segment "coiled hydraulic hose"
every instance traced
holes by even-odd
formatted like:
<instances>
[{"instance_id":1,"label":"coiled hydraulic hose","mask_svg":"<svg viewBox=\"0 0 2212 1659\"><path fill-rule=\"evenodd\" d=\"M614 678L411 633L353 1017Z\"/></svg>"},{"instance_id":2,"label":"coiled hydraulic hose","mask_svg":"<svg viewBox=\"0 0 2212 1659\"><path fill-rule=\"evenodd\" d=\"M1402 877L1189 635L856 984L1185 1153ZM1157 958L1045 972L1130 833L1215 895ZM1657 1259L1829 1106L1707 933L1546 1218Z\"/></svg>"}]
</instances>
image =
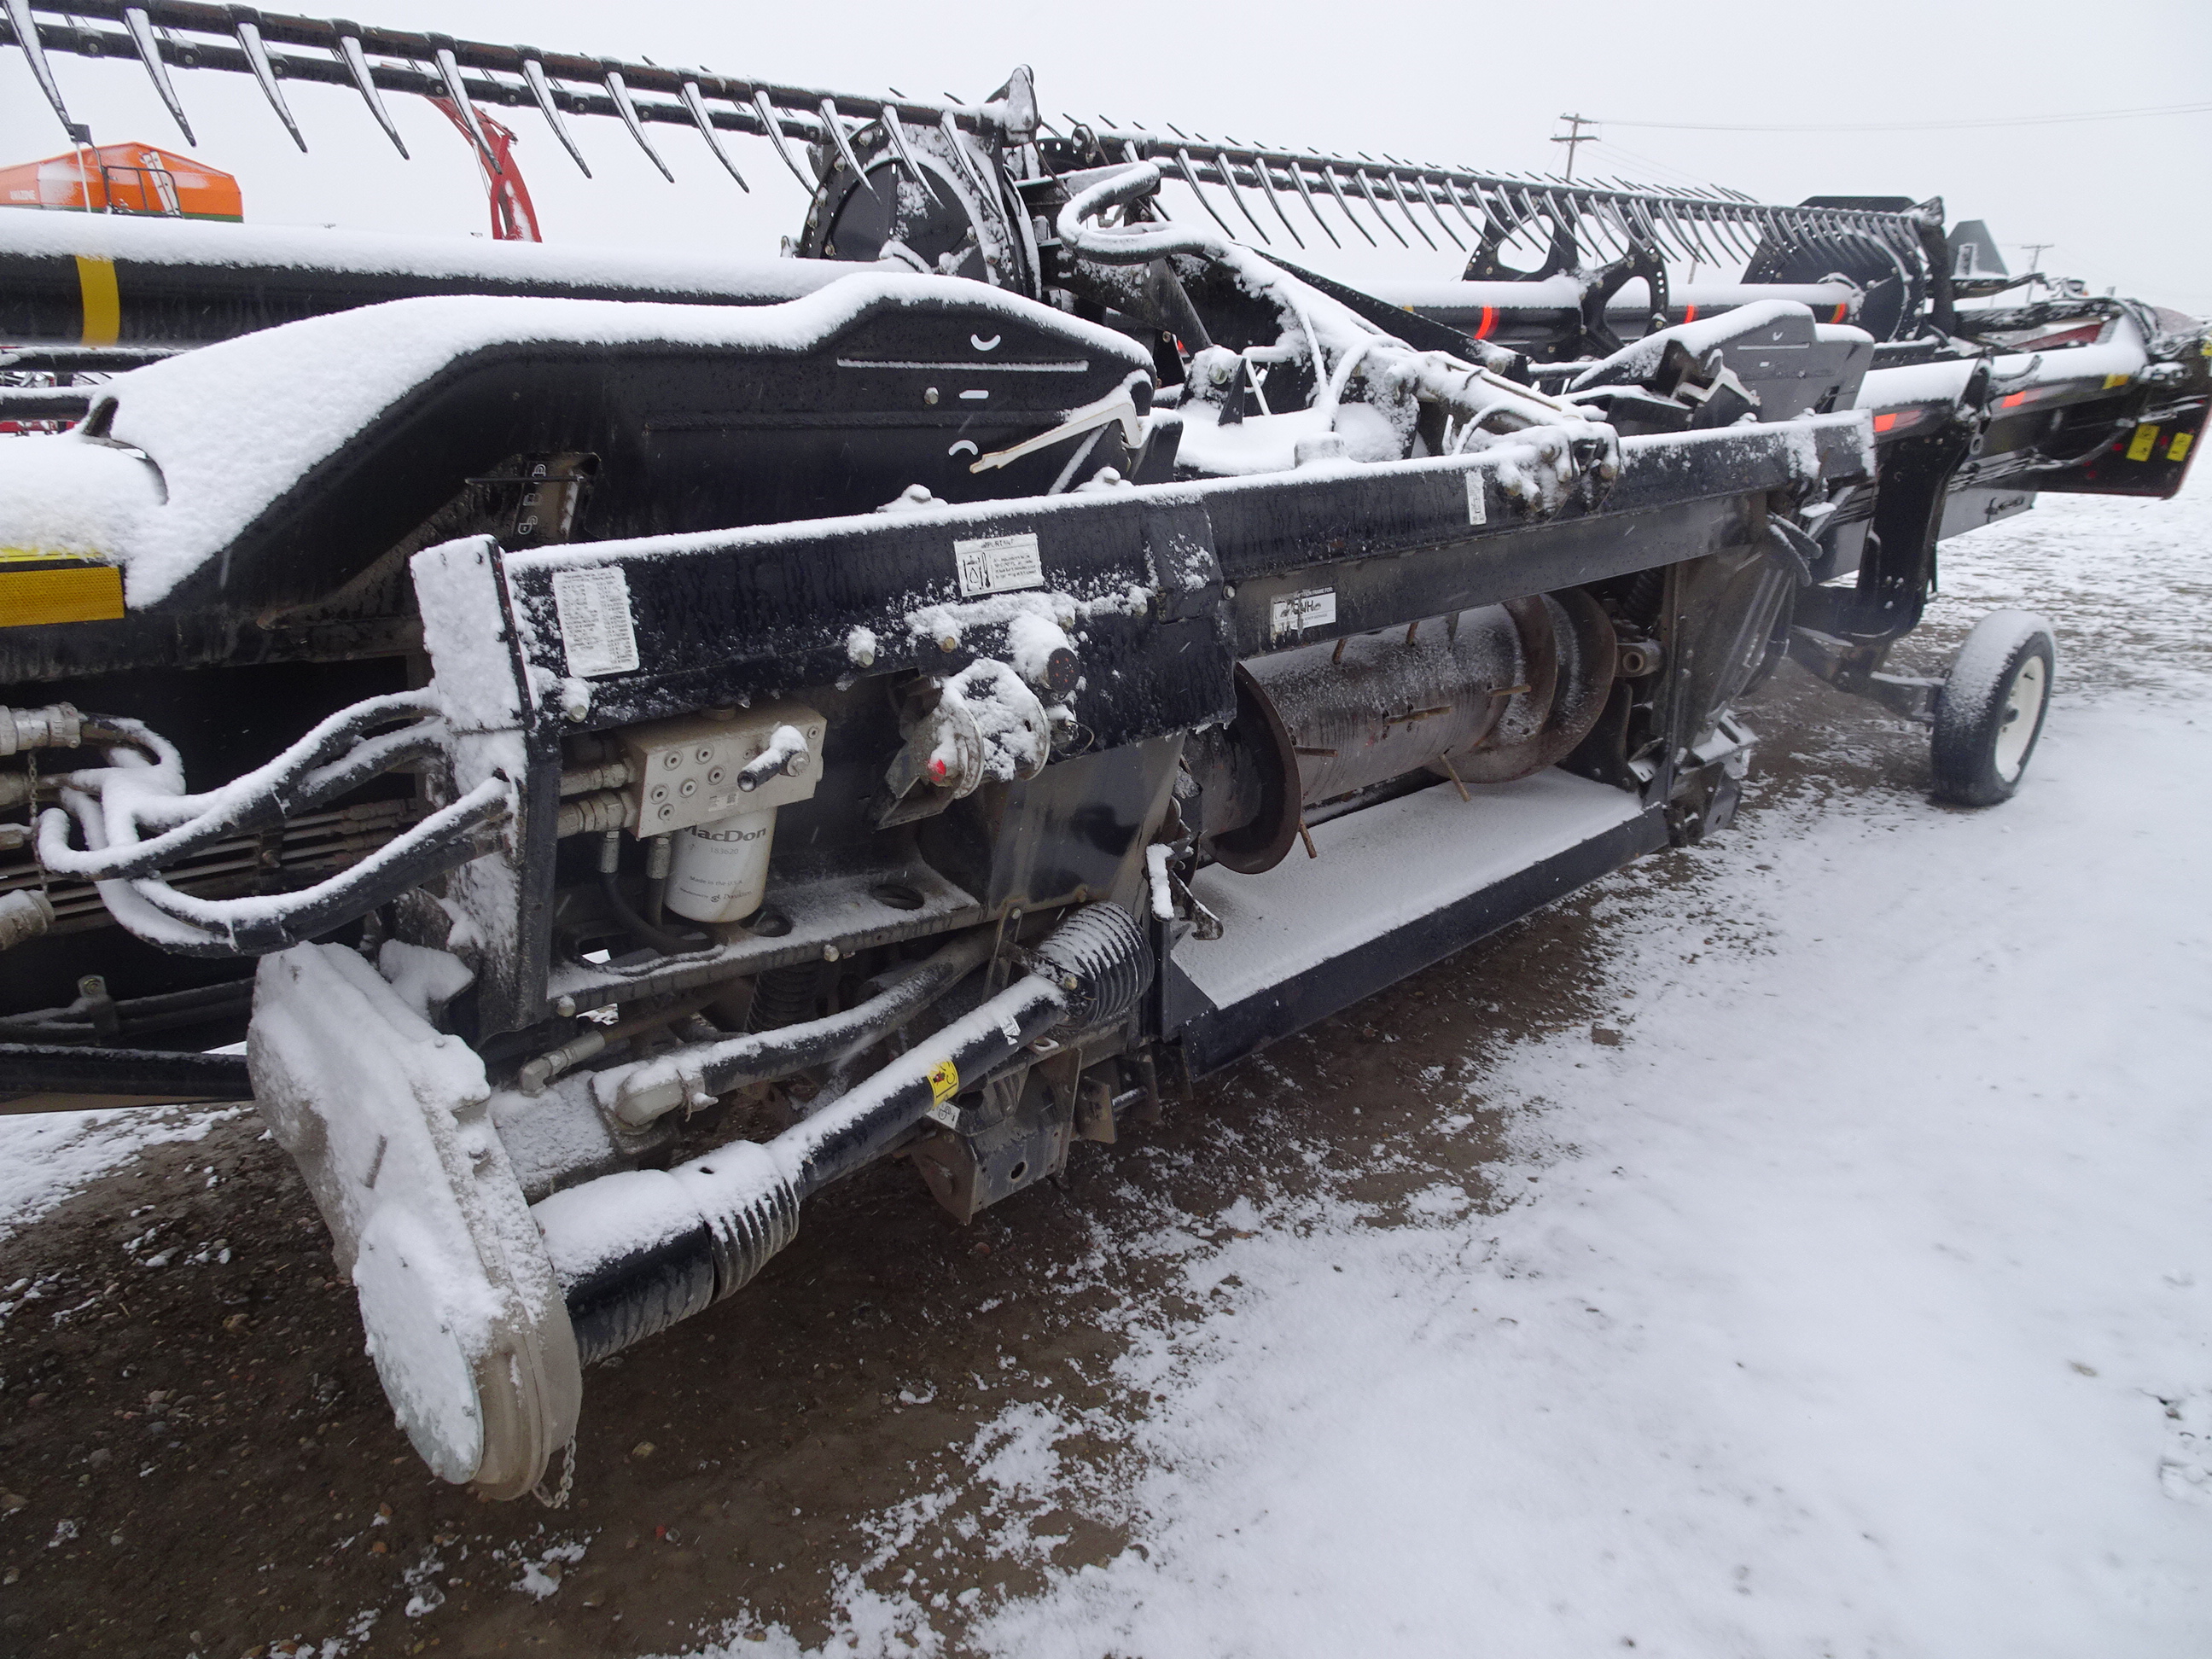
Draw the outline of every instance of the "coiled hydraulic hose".
<instances>
[{"instance_id":1,"label":"coiled hydraulic hose","mask_svg":"<svg viewBox=\"0 0 2212 1659\"><path fill-rule=\"evenodd\" d=\"M181 757L169 741L137 721L77 714L65 705L37 712L40 747L95 744L117 761L118 750L137 750L141 762L68 772L57 777L64 805L40 815L38 838L39 861L49 872L91 879L118 923L172 953L204 957L265 954L322 935L481 852L480 836L513 811L513 788L504 777L489 778L341 873L299 891L212 901L181 893L157 872L222 841L320 806L386 772L438 753L444 734L441 704L432 690L369 698L332 714L265 765L204 795L184 793ZM19 734L26 721L12 715L9 735ZM85 845L71 844L73 828Z\"/></svg>"}]
</instances>

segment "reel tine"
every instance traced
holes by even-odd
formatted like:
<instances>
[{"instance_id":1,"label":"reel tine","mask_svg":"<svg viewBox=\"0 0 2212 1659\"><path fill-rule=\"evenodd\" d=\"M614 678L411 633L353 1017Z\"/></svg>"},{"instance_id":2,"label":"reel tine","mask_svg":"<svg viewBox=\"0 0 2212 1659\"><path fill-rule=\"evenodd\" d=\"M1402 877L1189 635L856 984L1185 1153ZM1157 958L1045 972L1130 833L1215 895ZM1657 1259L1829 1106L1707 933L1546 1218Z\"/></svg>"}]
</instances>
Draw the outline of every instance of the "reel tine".
<instances>
[{"instance_id":1,"label":"reel tine","mask_svg":"<svg viewBox=\"0 0 2212 1659\"><path fill-rule=\"evenodd\" d=\"M860 165L842 120L838 116L832 99L825 95L820 100L819 114L842 160L872 195L881 196L872 180Z\"/></svg>"},{"instance_id":2,"label":"reel tine","mask_svg":"<svg viewBox=\"0 0 2212 1659\"><path fill-rule=\"evenodd\" d=\"M1670 257L1691 258L1672 234L1672 227L1664 222L1656 203L1650 198L1631 197L1632 217L1642 230L1649 244L1662 259Z\"/></svg>"},{"instance_id":3,"label":"reel tine","mask_svg":"<svg viewBox=\"0 0 2212 1659\"><path fill-rule=\"evenodd\" d=\"M907 145L902 119L895 106L886 103L882 107L880 118L889 144L897 160L920 183L933 202L941 201L933 183L921 169Z\"/></svg>"},{"instance_id":4,"label":"reel tine","mask_svg":"<svg viewBox=\"0 0 2212 1659\"><path fill-rule=\"evenodd\" d=\"M1270 167L1265 156L1255 151L1255 164L1263 193L1267 198L1296 246L1304 252L1305 245L1292 224L1270 177Z\"/></svg>"},{"instance_id":5,"label":"reel tine","mask_svg":"<svg viewBox=\"0 0 2212 1659\"><path fill-rule=\"evenodd\" d=\"M697 82L687 77L682 83L679 92L682 100L714 155L746 193L750 193L750 185L724 149L714 130Z\"/></svg>"},{"instance_id":6,"label":"reel tine","mask_svg":"<svg viewBox=\"0 0 2212 1659\"><path fill-rule=\"evenodd\" d=\"M1383 175L1389 186L1391 193L1411 226L1425 244L1434 250L1437 246L1422 227L1410 199L1405 192L1400 174L1395 167L1383 172Z\"/></svg>"},{"instance_id":7,"label":"reel tine","mask_svg":"<svg viewBox=\"0 0 2212 1659\"><path fill-rule=\"evenodd\" d=\"M1258 234L1263 245L1272 246L1271 240L1235 183L1233 165L1226 152L1217 149L1211 159L1219 173L1231 198Z\"/></svg>"},{"instance_id":8,"label":"reel tine","mask_svg":"<svg viewBox=\"0 0 2212 1659\"><path fill-rule=\"evenodd\" d=\"M1479 245L1481 236L1481 231L1468 211L1456 188L1456 185L1449 173L1440 175L1439 180L1448 198Z\"/></svg>"},{"instance_id":9,"label":"reel tine","mask_svg":"<svg viewBox=\"0 0 2212 1659\"><path fill-rule=\"evenodd\" d=\"M337 54L356 88L361 92L372 114L404 159L411 159L392 119L374 84L358 33L357 26L347 21L335 21L333 27L337 31Z\"/></svg>"},{"instance_id":10,"label":"reel tine","mask_svg":"<svg viewBox=\"0 0 2212 1659\"><path fill-rule=\"evenodd\" d=\"M1755 257L1758 240L1750 234L1746 222L1740 215L1723 207L1716 210L1715 222L1723 233L1728 246L1733 249L1736 258L1747 263Z\"/></svg>"},{"instance_id":11,"label":"reel tine","mask_svg":"<svg viewBox=\"0 0 2212 1659\"><path fill-rule=\"evenodd\" d=\"M1414 177L1414 181L1440 228L1460 252L1467 252L1466 244L1462 241L1445 219L1441 208L1424 176L1417 173Z\"/></svg>"},{"instance_id":12,"label":"reel tine","mask_svg":"<svg viewBox=\"0 0 2212 1659\"><path fill-rule=\"evenodd\" d=\"M1414 212L1410 200L1405 193L1400 176L1395 168L1387 172L1384 175L1390 186L1391 191L1413 228L1432 250L1436 250L1437 246L1421 226Z\"/></svg>"},{"instance_id":13,"label":"reel tine","mask_svg":"<svg viewBox=\"0 0 2212 1659\"><path fill-rule=\"evenodd\" d=\"M757 88L752 103L762 121L766 136L769 138L780 157L811 195L817 188L816 182L809 179L790 154L776 110L769 102L766 92Z\"/></svg>"},{"instance_id":14,"label":"reel tine","mask_svg":"<svg viewBox=\"0 0 2212 1659\"><path fill-rule=\"evenodd\" d=\"M1710 262L1702 240L1680 210L1680 203L1670 200L1663 204L1662 212L1670 230L1678 243L1693 262Z\"/></svg>"},{"instance_id":15,"label":"reel tine","mask_svg":"<svg viewBox=\"0 0 2212 1659\"><path fill-rule=\"evenodd\" d=\"M180 129L187 143L197 146L197 142L161 58L149 14L143 6L125 6L123 19L141 60L144 64L162 100Z\"/></svg>"},{"instance_id":16,"label":"reel tine","mask_svg":"<svg viewBox=\"0 0 2212 1659\"><path fill-rule=\"evenodd\" d=\"M447 37L428 37L433 42L435 64L448 99L454 104L489 172L497 177L503 171L463 84L453 43Z\"/></svg>"},{"instance_id":17,"label":"reel tine","mask_svg":"<svg viewBox=\"0 0 2212 1659\"><path fill-rule=\"evenodd\" d=\"M1302 165L1293 161L1288 169L1293 185L1318 224L1334 246L1341 248L1342 244L1319 210L1317 204L1304 177Z\"/></svg>"},{"instance_id":18,"label":"reel tine","mask_svg":"<svg viewBox=\"0 0 2212 1659\"><path fill-rule=\"evenodd\" d=\"M1379 247L1379 244L1352 211L1349 203L1336 177L1333 167L1324 163L1321 168L1321 175L1349 222L1371 246Z\"/></svg>"},{"instance_id":19,"label":"reel tine","mask_svg":"<svg viewBox=\"0 0 2212 1659\"><path fill-rule=\"evenodd\" d=\"M1364 169L1354 167L1352 170L1352 178L1385 229L1403 246L1410 249L1410 245L1389 221L1374 191Z\"/></svg>"},{"instance_id":20,"label":"reel tine","mask_svg":"<svg viewBox=\"0 0 2212 1659\"><path fill-rule=\"evenodd\" d=\"M968 181L975 186L983 200L989 201L993 195L991 185L983 179L969 153L966 140L949 109L940 112L939 128L945 137L957 167Z\"/></svg>"},{"instance_id":21,"label":"reel tine","mask_svg":"<svg viewBox=\"0 0 2212 1659\"><path fill-rule=\"evenodd\" d=\"M258 14L249 8L239 7L231 9L232 27L255 80L302 154L309 149L283 96L258 25Z\"/></svg>"},{"instance_id":22,"label":"reel tine","mask_svg":"<svg viewBox=\"0 0 2212 1659\"><path fill-rule=\"evenodd\" d=\"M28 0L5 0L7 14L15 37L31 66L35 79L74 143L77 140L77 126L70 117L38 32Z\"/></svg>"},{"instance_id":23,"label":"reel tine","mask_svg":"<svg viewBox=\"0 0 2212 1659\"><path fill-rule=\"evenodd\" d=\"M593 176L562 118L538 53L526 48L521 53L524 78L538 106L558 140L586 178Z\"/></svg>"},{"instance_id":24,"label":"reel tine","mask_svg":"<svg viewBox=\"0 0 2212 1659\"><path fill-rule=\"evenodd\" d=\"M1187 148L1178 148L1176 153L1178 167L1183 179L1206 212L1233 241L1237 240L1236 234L1213 206L1201 187Z\"/></svg>"},{"instance_id":25,"label":"reel tine","mask_svg":"<svg viewBox=\"0 0 2212 1659\"><path fill-rule=\"evenodd\" d=\"M635 141L668 183L675 183L672 172L650 143L624 79L614 60L602 59L604 84L619 114Z\"/></svg>"}]
</instances>

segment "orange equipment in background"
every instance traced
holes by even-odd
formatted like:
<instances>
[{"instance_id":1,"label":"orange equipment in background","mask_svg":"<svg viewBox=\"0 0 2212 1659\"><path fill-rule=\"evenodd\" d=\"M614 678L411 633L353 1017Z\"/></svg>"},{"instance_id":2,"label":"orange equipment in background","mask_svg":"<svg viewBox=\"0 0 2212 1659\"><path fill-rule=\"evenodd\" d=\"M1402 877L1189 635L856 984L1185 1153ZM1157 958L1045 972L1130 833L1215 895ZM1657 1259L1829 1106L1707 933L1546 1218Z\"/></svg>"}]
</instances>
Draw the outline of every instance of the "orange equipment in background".
<instances>
[{"instance_id":1,"label":"orange equipment in background","mask_svg":"<svg viewBox=\"0 0 2212 1659\"><path fill-rule=\"evenodd\" d=\"M198 161L141 143L79 147L75 152L0 169L0 206L235 221L242 220L242 197L235 177Z\"/></svg>"}]
</instances>

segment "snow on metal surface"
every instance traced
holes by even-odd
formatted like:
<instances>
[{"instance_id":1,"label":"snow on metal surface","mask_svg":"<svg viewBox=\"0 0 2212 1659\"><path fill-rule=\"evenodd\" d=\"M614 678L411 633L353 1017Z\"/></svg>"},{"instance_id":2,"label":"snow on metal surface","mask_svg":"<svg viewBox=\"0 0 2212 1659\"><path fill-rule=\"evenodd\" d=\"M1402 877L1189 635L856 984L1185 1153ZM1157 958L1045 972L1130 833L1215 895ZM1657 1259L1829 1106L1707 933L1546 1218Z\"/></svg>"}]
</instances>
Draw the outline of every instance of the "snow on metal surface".
<instances>
[{"instance_id":1,"label":"snow on metal surface","mask_svg":"<svg viewBox=\"0 0 2212 1659\"><path fill-rule=\"evenodd\" d=\"M186 264L326 270L432 279L542 283L738 296L764 301L794 299L854 272L854 264L817 260L744 259L657 249L647 255L614 247L397 234L319 228L223 224L102 214L13 212L0 217L0 253L36 257L106 258L146 265Z\"/></svg>"},{"instance_id":2,"label":"snow on metal surface","mask_svg":"<svg viewBox=\"0 0 2212 1659\"><path fill-rule=\"evenodd\" d=\"M781 304L744 307L472 295L407 299L297 322L227 341L117 376L104 391L117 400L113 437L151 457L167 494L156 503L141 482L114 489L121 467L86 465L80 437L22 437L0 448L0 545L39 547L28 527L56 546L93 554L125 567L127 603L135 610L155 603L225 547L325 458L435 371L473 351L510 342L585 345L685 346L744 351L806 351L875 307L960 304L1073 334L1089 349L1141 368L1147 359L1127 337L986 285L952 278L892 275L848 266L821 290Z\"/></svg>"},{"instance_id":3,"label":"snow on metal surface","mask_svg":"<svg viewBox=\"0 0 2212 1659\"><path fill-rule=\"evenodd\" d=\"M1243 1000L1547 858L1634 819L1642 809L1633 794L1553 769L1514 783L1478 789L1468 803L1445 783L1320 825L1311 830L1318 858L1308 859L1299 850L1262 876L1235 875L1211 866L1193 883L1195 895L1224 924L1224 937L1213 941L1185 940L1175 952L1174 962L1218 1007Z\"/></svg>"}]
</instances>

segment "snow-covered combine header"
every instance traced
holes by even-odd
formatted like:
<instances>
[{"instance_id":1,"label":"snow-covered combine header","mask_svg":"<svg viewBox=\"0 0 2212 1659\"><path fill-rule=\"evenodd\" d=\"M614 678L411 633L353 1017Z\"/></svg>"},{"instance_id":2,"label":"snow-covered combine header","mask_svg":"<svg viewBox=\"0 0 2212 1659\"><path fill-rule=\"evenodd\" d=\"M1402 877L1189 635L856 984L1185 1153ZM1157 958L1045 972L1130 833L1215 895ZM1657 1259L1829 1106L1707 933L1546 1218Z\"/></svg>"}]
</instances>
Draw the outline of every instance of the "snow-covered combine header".
<instances>
[{"instance_id":1,"label":"snow-covered combine header","mask_svg":"<svg viewBox=\"0 0 2212 1659\"><path fill-rule=\"evenodd\" d=\"M811 192L793 258L750 264L61 214L0 214L0 415L68 429L0 439L1 1080L14 1110L173 1098L255 1098L321 1206L400 1421L440 1474L501 1497L531 1490L577 1428L583 1366L732 1293L790 1241L812 1192L879 1158L903 1157L960 1218L1061 1170L1075 1139L1109 1141L1192 1079L1334 1012L1643 853L1726 824L1753 743L1735 708L1783 656L1929 725L1937 794L1971 805L2011 794L2033 753L2057 665L2048 629L2014 613L1985 623L1944 680L1884 672L1931 590L1939 542L2062 490L2172 495L2206 416L2204 329L2143 304L2075 295L1999 307L2004 277L1956 278L1938 204L1836 198L1790 209L1042 120L1026 71L976 104L882 100L203 5L8 4L8 29L66 124L62 57L136 58L182 123L179 70L251 73L297 137L286 82L350 87L389 131L386 92L537 107L582 161L568 117L695 128L733 175L765 143ZM1282 244L1353 233L1458 245L1462 278L1364 293L1301 270Z\"/></svg>"}]
</instances>

